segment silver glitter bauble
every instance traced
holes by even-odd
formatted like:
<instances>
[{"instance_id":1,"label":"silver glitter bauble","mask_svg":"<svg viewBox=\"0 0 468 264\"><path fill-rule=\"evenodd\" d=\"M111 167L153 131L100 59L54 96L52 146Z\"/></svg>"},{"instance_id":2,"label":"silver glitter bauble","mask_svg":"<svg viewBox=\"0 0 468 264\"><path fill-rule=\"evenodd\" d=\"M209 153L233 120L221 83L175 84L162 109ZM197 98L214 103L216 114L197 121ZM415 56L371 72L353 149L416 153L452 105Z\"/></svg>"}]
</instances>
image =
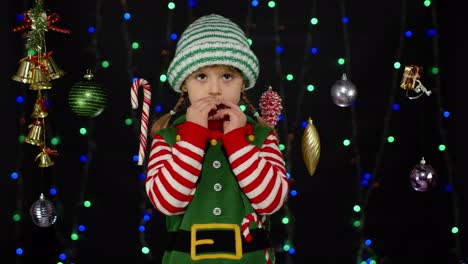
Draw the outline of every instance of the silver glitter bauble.
<instances>
[{"instance_id":1,"label":"silver glitter bauble","mask_svg":"<svg viewBox=\"0 0 468 264\"><path fill-rule=\"evenodd\" d=\"M55 223L55 222L57 218L56 211L55 207L52 202L46 199L45 198L43 193L41 193L39 200L33 203L30 209L30 214L34 223L35 224L40 227L48 227Z\"/></svg>"},{"instance_id":2,"label":"silver glitter bauble","mask_svg":"<svg viewBox=\"0 0 468 264\"><path fill-rule=\"evenodd\" d=\"M337 105L341 107L346 107L352 105L356 99L357 95L357 90L355 85L349 80L347 78L346 74L343 74L341 79L337 81L332 85L331 90L331 97L333 102Z\"/></svg>"}]
</instances>

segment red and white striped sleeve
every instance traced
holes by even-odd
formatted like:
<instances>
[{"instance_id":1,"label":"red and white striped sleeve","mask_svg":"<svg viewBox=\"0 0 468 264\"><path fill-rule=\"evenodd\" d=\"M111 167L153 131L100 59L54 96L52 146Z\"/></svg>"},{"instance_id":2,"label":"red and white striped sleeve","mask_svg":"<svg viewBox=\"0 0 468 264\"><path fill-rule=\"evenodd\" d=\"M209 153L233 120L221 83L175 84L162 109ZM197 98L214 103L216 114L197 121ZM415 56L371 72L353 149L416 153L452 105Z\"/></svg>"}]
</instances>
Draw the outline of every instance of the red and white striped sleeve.
<instances>
[{"instance_id":1,"label":"red and white striped sleeve","mask_svg":"<svg viewBox=\"0 0 468 264\"><path fill-rule=\"evenodd\" d=\"M272 214L280 209L286 200L289 188L289 183L286 174L283 156L278 146L278 139L273 131L270 132L260 148L255 145L249 144L245 138L243 129L237 129L223 136L222 140L232 168L242 190L247 196L256 212L261 215L267 215Z\"/></svg>"},{"instance_id":2,"label":"red and white striped sleeve","mask_svg":"<svg viewBox=\"0 0 468 264\"><path fill-rule=\"evenodd\" d=\"M147 176L145 183L146 191L149 198L152 203L157 210L166 215L175 215L184 213L187 206L192 199L196 188L196 184L202 168L202 161L204 154L204 148L208 135L207 129L194 123L186 122L177 129L180 140L174 143L171 148L161 135L156 135L153 139L148 164Z\"/></svg>"}]
</instances>

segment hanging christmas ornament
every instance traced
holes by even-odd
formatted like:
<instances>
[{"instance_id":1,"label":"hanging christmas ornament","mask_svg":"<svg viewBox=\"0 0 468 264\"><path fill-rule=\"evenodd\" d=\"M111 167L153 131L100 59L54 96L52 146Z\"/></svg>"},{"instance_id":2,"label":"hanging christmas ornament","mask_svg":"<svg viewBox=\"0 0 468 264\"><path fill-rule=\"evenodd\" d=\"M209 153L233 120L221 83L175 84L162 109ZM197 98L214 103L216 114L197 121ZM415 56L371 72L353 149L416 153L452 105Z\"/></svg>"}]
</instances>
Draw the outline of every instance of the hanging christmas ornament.
<instances>
[{"instance_id":1,"label":"hanging christmas ornament","mask_svg":"<svg viewBox=\"0 0 468 264\"><path fill-rule=\"evenodd\" d=\"M54 80L59 78L65 75L65 72L61 69L58 66L55 62L52 57L52 51L48 51L43 57L43 58L40 63L44 66L47 71L48 77L50 80Z\"/></svg>"},{"instance_id":2,"label":"hanging christmas ornament","mask_svg":"<svg viewBox=\"0 0 468 264\"><path fill-rule=\"evenodd\" d=\"M333 102L337 105L341 107L346 107L352 105L356 99L357 95L357 90L355 85L349 80L347 78L346 74L343 74L341 79L337 81L332 85L331 90L331 97Z\"/></svg>"},{"instance_id":3,"label":"hanging christmas ornament","mask_svg":"<svg viewBox=\"0 0 468 264\"><path fill-rule=\"evenodd\" d=\"M54 224L57 218L56 214L56 210L55 207L52 202L46 199L45 198L43 193L41 193L39 200L33 203L30 209L30 214L32 218L33 223L40 227L48 227Z\"/></svg>"},{"instance_id":4,"label":"hanging christmas ornament","mask_svg":"<svg viewBox=\"0 0 468 264\"><path fill-rule=\"evenodd\" d=\"M46 69L40 65L37 65L33 70L32 82L29 88L31 90L48 90L52 88L52 85L49 81L49 79L48 74Z\"/></svg>"},{"instance_id":5,"label":"hanging christmas ornament","mask_svg":"<svg viewBox=\"0 0 468 264\"><path fill-rule=\"evenodd\" d=\"M34 105L32 114L31 115L32 118L44 118L48 116L48 112L46 111L46 107L43 99L39 94L38 97Z\"/></svg>"},{"instance_id":6,"label":"hanging christmas ornament","mask_svg":"<svg viewBox=\"0 0 468 264\"><path fill-rule=\"evenodd\" d=\"M435 186L437 181L437 175L434 169L428 164L427 165L423 156L419 164L415 165L412 170L410 176L410 182L412 187L417 191L424 192L432 190Z\"/></svg>"},{"instance_id":7,"label":"hanging christmas ornament","mask_svg":"<svg viewBox=\"0 0 468 264\"><path fill-rule=\"evenodd\" d=\"M35 67L35 65L32 61L31 57L29 55L28 57L22 58L19 62L19 66L16 74L11 77L12 80L22 83L32 83L33 81L33 71Z\"/></svg>"},{"instance_id":8,"label":"hanging christmas ornament","mask_svg":"<svg viewBox=\"0 0 468 264\"><path fill-rule=\"evenodd\" d=\"M30 125L28 127L29 130L27 135L24 139L24 142L28 143L28 144L40 146L44 144L44 134L45 136L44 129L44 124L43 120L36 120Z\"/></svg>"},{"instance_id":9,"label":"hanging christmas ornament","mask_svg":"<svg viewBox=\"0 0 468 264\"><path fill-rule=\"evenodd\" d=\"M410 99L416 99L418 98L425 93L425 94L429 96L432 92L428 90L424 86L419 79L421 76L422 71L422 67L420 66L411 65L409 66L405 66L405 68L400 86L402 89L406 90L406 96ZM411 96L409 95L409 91L413 91L417 94L420 94L416 96Z\"/></svg>"},{"instance_id":10,"label":"hanging christmas ornament","mask_svg":"<svg viewBox=\"0 0 468 264\"><path fill-rule=\"evenodd\" d=\"M26 47L28 49L39 51L45 51L44 47L45 39L45 32L50 31L48 30L59 32L59 33L70 34L70 30L61 28L53 25L59 21L60 17L57 13L52 13L48 15L46 11L42 0L35 0L32 8L27 11L23 13L23 21L27 24L19 26L12 29L13 32L18 32L23 30L30 29L27 35L28 37Z\"/></svg>"},{"instance_id":11,"label":"hanging christmas ornament","mask_svg":"<svg viewBox=\"0 0 468 264\"><path fill-rule=\"evenodd\" d=\"M92 74L90 69L88 69L82 80L73 85L69 93L68 102L71 109L75 114L79 116L88 118L92 118L96 117L102 113L105 108L107 104L107 94L103 86L99 84L94 81L94 75Z\"/></svg>"},{"instance_id":12,"label":"hanging christmas ornament","mask_svg":"<svg viewBox=\"0 0 468 264\"><path fill-rule=\"evenodd\" d=\"M70 34L70 30L60 28L54 25L61 17L56 13L47 14L46 10L44 7L43 0L35 0L32 8L22 14L23 15L22 20L27 24L15 27L11 31L16 32L29 29L27 35L26 50L34 52L21 60L20 61L20 65L16 75L11 76L13 80L24 83L32 83L30 89L33 90L50 89L51 85L47 81L56 79L64 75L64 72L57 67L51 56L52 52L51 51L47 52L45 37L45 33L49 31L54 31L67 34Z\"/></svg>"},{"instance_id":13,"label":"hanging christmas ornament","mask_svg":"<svg viewBox=\"0 0 468 264\"><path fill-rule=\"evenodd\" d=\"M316 128L313 123L312 119L309 116L308 123L303 133L302 142L302 155L308 171L312 177L315 173L320 157L321 148L319 135Z\"/></svg>"},{"instance_id":14,"label":"hanging christmas ornament","mask_svg":"<svg viewBox=\"0 0 468 264\"><path fill-rule=\"evenodd\" d=\"M31 9L27 13L25 21L30 25L30 30L27 35L28 36L26 46L29 49L39 51L44 48L43 46L45 37L45 33L47 30L48 23L47 18L47 14L44 7L42 0L36 0L33 5Z\"/></svg>"},{"instance_id":15,"label":"hanging christmas ornament","mask_svg":"<svg viewBox=\"0 0 468 264\"><path fill-rule=\"evenodd\" d=\"M272 87L270 86L267 91L263 92L259 100L259 104L261 111L262 118L272 127L273 127L277 124L279 115L280 115L283 108L281 104L282 100L278 93L272 90Z\"/></svg>"},{"instance_id":16,"label":"hanging christmas ornament","mask_svg":"<svg viewBox=\"0 0 468 264\"><path fill-rule=\"evenodd\" d=\"M41 152L36 156L34 160L36 161L39 160L39 162L38 167L42 168L49 167L54 165L54 163L50 157L49 155L58 155L57 151L56 150L52 150L46 147L42 146L41 148L42 148Z\"/></svg>"}]
</instances>

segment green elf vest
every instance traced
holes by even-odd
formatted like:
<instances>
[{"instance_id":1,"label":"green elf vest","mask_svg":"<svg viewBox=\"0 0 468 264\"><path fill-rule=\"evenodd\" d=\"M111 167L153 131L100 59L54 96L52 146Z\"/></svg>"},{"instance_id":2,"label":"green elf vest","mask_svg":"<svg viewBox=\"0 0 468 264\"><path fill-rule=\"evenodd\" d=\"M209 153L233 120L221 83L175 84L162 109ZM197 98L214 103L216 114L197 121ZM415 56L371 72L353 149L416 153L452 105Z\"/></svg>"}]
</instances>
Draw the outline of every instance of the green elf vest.
<instances>
[{"instance_id":1,"label":"green elf vest","mask_svg":"<svg viewBox=\"0 0 468 264\"><path fill-rule=\"evenodd\" d=\"M184 244L168 249L163 256L162 264L184 264L188 263L205 264L257 264L266 263L265 250L256 248L244 253L243 245L249 245L243 238L241 224L245 216L254 212L254 210L245 194L241 191L235 176L232 171L220 139L216 145L207 144L203 161L201 173L199 177L196 190L192 200L186 209L184 214L166 217L166 229L171 235L171 240L178 241L182 240ZM272 129L268 127L257 125L252 118L247 117L247 122L253 125L254 139L250 143L261 147L268 134ZM181 116L174 121L173 125L158 132L171 147L176 142L177 130L175 126L185 121L185 116ZM254 221L249 224L249 228L255 240L255 231L269 230L269 223L268 218L261 230ZM219 248L215 253L209 250L204 250L217 243L224 244L225 250ZM274 263L275 254L268 248L269 259Z\"/></svg>"}]
</instances>

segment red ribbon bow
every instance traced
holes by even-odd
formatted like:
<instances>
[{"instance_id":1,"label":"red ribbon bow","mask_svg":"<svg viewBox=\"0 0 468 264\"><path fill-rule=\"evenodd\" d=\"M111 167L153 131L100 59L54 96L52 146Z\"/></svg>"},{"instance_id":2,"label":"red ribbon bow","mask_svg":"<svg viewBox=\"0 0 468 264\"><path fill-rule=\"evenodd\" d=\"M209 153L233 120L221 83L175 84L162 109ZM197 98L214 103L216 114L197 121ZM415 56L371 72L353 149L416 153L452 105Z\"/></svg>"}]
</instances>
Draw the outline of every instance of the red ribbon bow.
<instances>
[{"instance_id":1,"label":"red ribbon bow","mask_svg":"<svg viewBox=\"0 0 468 264\"><path fill-rule=\"evenodd\" d=\"M47 73L48 73L48 70L46 66L40 61L37 59L39 58L38 55L35 55L30 57L32 62L36 65L39 65L40 68ZM51 51L44 53L43 59L47 59L51 56L53 52Z\"/></svg>"},{"instance_id":2,"label":"red ribbon bow","mask_svg":"<svg viewBox=\"0 0 468 264\"><path fill-rule=\"evenodd\" d=\"M68 34L70 34L70 30L61 28L52 25L54 24L60 19L59 15L57 13L53 13L47 16L47 28L54 31L61 33ZM13 32L16 32L31 28L32 24L32 20L29 17L28 13L24 11L23 16L24 20L26 23L25 25L19 26L12 29Z\"/></svg>"},{"instance_id":3,"label":"red ribbon bow","mask_svg":"<svg viewBox=\"0 0 468 264\"><path fill-rule=\"evenodd\" d=\"M51 150L51 149L47 147L42 146L40 147L42 151L48 154L55 155L59 155L57 151L58 150Z\"/></svg>"}]
</instances>

